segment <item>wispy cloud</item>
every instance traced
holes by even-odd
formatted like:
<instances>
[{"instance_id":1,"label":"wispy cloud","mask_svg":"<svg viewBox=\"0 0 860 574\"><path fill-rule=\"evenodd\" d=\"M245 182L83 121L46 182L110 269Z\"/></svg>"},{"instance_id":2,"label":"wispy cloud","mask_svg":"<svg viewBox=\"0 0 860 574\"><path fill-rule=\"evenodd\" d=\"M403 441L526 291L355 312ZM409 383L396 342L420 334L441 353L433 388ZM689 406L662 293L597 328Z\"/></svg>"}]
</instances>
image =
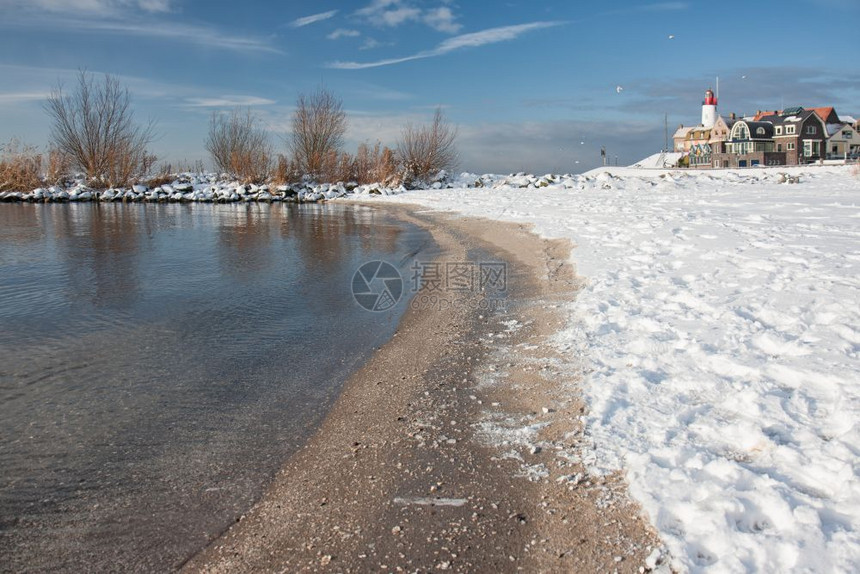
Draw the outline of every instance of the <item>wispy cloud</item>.
<instances>
[{"instance_id":1,"label":"wispy cloud","mask_svg":"<svg viewBox=\"0 0 860 574\"><path fill-rule=\"evenodd\" d=\"M648 4L633 8L634 11L673 11L686 10L690 5L686 2L662 2L658 3Z\"/></svg>"},{"instance_id":2,"label":"wispy cloud","mask_svg":"<svg viewBox=\"0 0 860 574\"><path fill-rule=\"evenodd\" d=\"M119 34L168 40L210 48L235 51L283 53L258 37L246 37L221 31L214 27L180 22L158 16L173 9L173 0L0 0L0 28L62 29L64 33L88 33Z\"/></svg>"},{"instance_id":3,"label":"wispy cloud","mask_svg":"<svg viewBox=\"0 0 860 574\"><path fill-rule=\"evenodd\" d=\"M247 107L271 105L277 102L270 99L254 96L238 95L225 95L217 97L198 97L186 98L186 104L191 107L211 107L215 108L220 107Z\"/></svg>"},{"instance_id":4,"label":"wispy cloud","mask_svg":"<svg viewBox=\"0 0 860 574\"><path fill-rule=\"evenodd\" d=\"M0 28L7 27L61 28L76 33L95 32L110 34L125 34L143 37L163 39L215 49L245 52L265 52L279 54L283 52L259 38L227 34L211 27L173 22L154 22L137 19L107 19L64 17L46 17L37 19L13 17L0 21Z\"/></svg>"},{"instance_id":5,"label":"wispy cloud","mask_svg":"<svg viewBox=\"0 0 860 574\"><path fill-rule=\"evenodd\" d=\"M328 67L338 69L365 69L397 64L415 60L430 58L443 55L466 48L471 48L513 40L526 33L541 29L563 25L566 22L556 21L538 22L509 26L499 27L453 37L442 42L435 48L404 57L386 59L373 62L345 62L339 61L328 64Z\"/></svg>"},{"instance_id":6,"label":"wispy cloud","mask_svg":"<svg viewBox=\"0 0 860 574\"><path fill-rule=\"evenodd\" d=\"M329 40L336 40L343 37L357 37L362 34L356 30L339 28L334 31L326 36Z\"/></svg>"},{"instance_id":7,"label":"wispy cloud","mask_svg":"<svg viewBox=\"0 0 860 574\"><path fill-rule=\"evenodd\" d=\"M22 92L0 93L0 103L12 105L19 103L46 100L50 94L47 90L43 92Z\"/></svg>"},{"instance_id":8,"label":"wispy cloud","mask_svg":"<svg viewBox=\"0 0 860 574\"><path fill-rule=\"evenodd\" d=\"M373 0L369 5L356 11L355 15L365 19L371 24L378 27L396 27L408 22L422 22L435 30L447 33L458 33L462 26L456 22L456 17L449 6L440 6L436 8L424 9L407 0Z\"/></svg>"},{"instance_id":9,"label":"wispy cloud","mask_svg":"<svg viewBox=\"0 0 860 574\"><path fill-rule=\"evenodd\" d=\"M130 8L152 13L171 12L171 0L0 0L0 8L21 9L28 9L58 13L71 13L75 14L86 13L96 14L104 16L117 13Z\"/></svg>"},{"instance_id":10,"label":"wispy cloud","mask_svg":"<svg viewBox=\"0 0 860 574\"><path fill-rule=\"evenodd\" d=\"M338 13L338 10L332 10L330 11L324 12L296 19L290 23L290 27L297 28L302 27L322 21L332 18Z\"/></svg>"}]
</instances>

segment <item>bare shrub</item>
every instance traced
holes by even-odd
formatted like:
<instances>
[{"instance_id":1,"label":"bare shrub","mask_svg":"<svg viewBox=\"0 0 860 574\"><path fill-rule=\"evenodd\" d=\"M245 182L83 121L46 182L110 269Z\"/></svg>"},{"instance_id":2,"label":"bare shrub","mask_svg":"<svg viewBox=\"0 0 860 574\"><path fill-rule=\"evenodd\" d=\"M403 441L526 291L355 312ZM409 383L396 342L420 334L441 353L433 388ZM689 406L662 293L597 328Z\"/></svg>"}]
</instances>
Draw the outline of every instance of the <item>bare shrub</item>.
<instances>
[{"instance_id":1,"label":"bare shrub","mask_svg":"<svg viewBox=\"0 0 860 574\"><path fill-rule=\"evenodd\" d=\"M209 132L205 146L211 155L217 169L222 172L230 174L247 183L263 183L268 177L272 166L273 150L267 131L261 126L258 118L247 108L243 109L237 108L227 115L215 111L211 118Z\"/></svg>"},{"instance_id":2,"label":"bare shrub","mask_svg":"<svg viewBox=\"0 0 860 574\"><path fill-rule=\"evenodd\" d=\"M334 169L330 174L330 181L337 182L353 182L357 180L356 163L355 157L346 152L342 152L336 156L336 161Z\"/></svg>"},{"instance_id":3,"label":"bare shrub","mask_svg":"<svg viewBox=\"0 0 860 574\"><path fill-rule=\"evenodd\" d=\"M299 171L295 163L291 161L288 157L279 153L270 177L271 181L276 184L288 184L296 182L301 178Z\"/></svg>"},{"instance_id":4,"label":"bare shrub","mask_svg":"<svg viewBox=\"0 0 860 574\"><path fill-rule=\"evenodd\" d=\"M9 191L15 191L28 192L42 185L41 173L42 165L42 156L35 147L23 144L16 139L12 139L9 143L3 146L0 155L0 192Z\"/></svg>"},{"instance_id":5,"label":"bare shrub","mask_svg":"<svg viewBox=\"0 0 860 574\"><path fill-rule=\"evenodd\" d=\"M418 127L408 124L401 133L401 137L397 145L397 152L403 167L404 177L408 182L417 181L426 181L435 176L442 170L454 170L458 163L458 156L455 144L457 133L456 127L451 126L444 117L441 108L437 108L431 125Z\"/></svg>"},{"instance_id":6,"label":"bare shrub","mask_svg":"<svg viewBox=\"0 0 860 574\"><path fill-rule=\"evenodd\" d=\"M146 185L150 188L154 188L169 184L175 180L173 167L171 163L164 162L159 167L157 171L146 181Z\"/></svg>"},{"instance_id":7,"label":"bare shrub","mask_svg":"<svg viewBox=\"0 0 860 574\"><path fill-rule=\"evenodd\" d=\"M321 88L309 96L302 94L298 97L296 108L293 116L291 148L294 160L303 174L319 181L333 178L338 168L338 160L347 126L346 115L342 107L342 101L324 88Z\"/></svg>"},{"instance_id":8,"label":"bare shrub","mask_svg":"<svg viewBox=\"0 0 860 574\"><path fill-rule=\"evenodd\" d=\"M54 147L70 158L72 167L83 171L94 185L101 186L115 186L126 185L136 178L143 177L151 166L154 157L146 151L155 134L153 122L142 126L135 123L129 91L110 75L105 75L103 82L97 83L93 76L82 70L79 75L76 90L70 94L64 94L61 84L54 89L48 99L45 108L52 120L52 137Z\"/></svg>"},{"instance_id":9,"label":"bare shrub","mask_svg":"<svg viewBox=\"0 0 860 574\"><path fill-rule=\"evenodd\" d=\"M360 184L381 183L386 184L395 183L398 167L395 154L390 148L381 146L378 141L372 148L365 143L359 144L355 160L355 180Z\"/></svg>"},{"instance_id":10,"label":"bare shrub","mask_svg":"<svg viewBox=\"0 0 860 574\"><path fill-rule=\"evenodd\" d=\"M69 176L72 169L72 160L69 155L56 147L51 147L47 154L47 165L45 171L45 178L48 183L59 185L65 183L67 177Z\"/></svg>"}]
</instances>

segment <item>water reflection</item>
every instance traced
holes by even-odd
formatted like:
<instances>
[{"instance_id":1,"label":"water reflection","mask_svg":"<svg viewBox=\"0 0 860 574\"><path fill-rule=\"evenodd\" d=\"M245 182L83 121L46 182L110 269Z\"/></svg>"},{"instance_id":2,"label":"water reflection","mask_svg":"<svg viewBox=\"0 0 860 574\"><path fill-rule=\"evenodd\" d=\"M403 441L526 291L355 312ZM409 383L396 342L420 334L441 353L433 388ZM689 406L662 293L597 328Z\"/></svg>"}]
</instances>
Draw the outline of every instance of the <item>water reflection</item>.
<instances>
[{"instance_id":1,"label":"water reflection","mask_svg":"<svg viewBox=\"0 0 860 574\"><path fill-rule=\"evenodd\" d=\"M363 207L272 205L155 205L85 204L0 206L0 372L0 570L163 570L175 567L250 506L270 476L319 421L345 376L391 333L406 301L388 314L369 314L354 304L349 289L352 272L370 258L397 261L431 243L427 234Z\"/></svg>"}]
</instances>

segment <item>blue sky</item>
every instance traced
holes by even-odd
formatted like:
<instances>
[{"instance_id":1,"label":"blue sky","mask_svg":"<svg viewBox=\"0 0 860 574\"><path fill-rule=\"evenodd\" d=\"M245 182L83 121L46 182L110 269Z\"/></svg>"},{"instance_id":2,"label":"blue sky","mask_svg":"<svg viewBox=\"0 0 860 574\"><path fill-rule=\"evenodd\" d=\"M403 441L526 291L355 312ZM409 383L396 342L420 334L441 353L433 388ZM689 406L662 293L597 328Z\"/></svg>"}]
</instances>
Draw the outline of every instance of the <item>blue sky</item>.
<instances>
[{"instance_id":1,"label":"blue sky","mask_svg":"<svg viewBox=\"0 0 860 574\"><path fill-rule=\"evenodd\" d=\"M50 128L41 103L59 80L70 86L78 69L118 76L131 89L138 118L157 120L159 137L151 146L160 157L170 161L207 159L203 145L211 113L238 105L250 105L270 129L277 146L283 149L296 96L323 85L342 98L349 117L348 148L365 141L394 145L402 125L430 120L435 106L443 106L450 120L458 126L461 169L476 172L578 172L598 165L601 145L621 164L629 164L664 147L664 114L669 113L670 132L680 124L699 123L702 93L720 77L720 112L754 113L758 109L797 105L814 106L834 105L839 113L860 116L860 72L856 24L860 19L858 0L672 1L668 2L397 0L330 1L74 0L0 0L0 142L15 136L34 145L46 145Z\"/></svg>"}]
</instances>

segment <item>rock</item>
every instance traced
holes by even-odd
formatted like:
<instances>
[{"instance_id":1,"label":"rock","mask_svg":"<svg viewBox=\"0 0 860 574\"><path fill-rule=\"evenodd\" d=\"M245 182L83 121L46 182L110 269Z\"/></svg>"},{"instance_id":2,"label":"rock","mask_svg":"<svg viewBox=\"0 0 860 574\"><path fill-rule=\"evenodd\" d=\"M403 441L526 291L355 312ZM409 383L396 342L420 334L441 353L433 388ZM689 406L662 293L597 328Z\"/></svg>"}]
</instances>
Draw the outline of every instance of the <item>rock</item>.
<instances>
[{"instance_id":1,"label":"rock","mask_svg":"<svg viewBox=\"0 0 860 574\"><path fill-rule=\"evenodd\" d=\"M141 194L145 193L149 190L148 186L144 185L133 185L132 187L132 191L137 194Z\"/></svg>"}]
</instances>

